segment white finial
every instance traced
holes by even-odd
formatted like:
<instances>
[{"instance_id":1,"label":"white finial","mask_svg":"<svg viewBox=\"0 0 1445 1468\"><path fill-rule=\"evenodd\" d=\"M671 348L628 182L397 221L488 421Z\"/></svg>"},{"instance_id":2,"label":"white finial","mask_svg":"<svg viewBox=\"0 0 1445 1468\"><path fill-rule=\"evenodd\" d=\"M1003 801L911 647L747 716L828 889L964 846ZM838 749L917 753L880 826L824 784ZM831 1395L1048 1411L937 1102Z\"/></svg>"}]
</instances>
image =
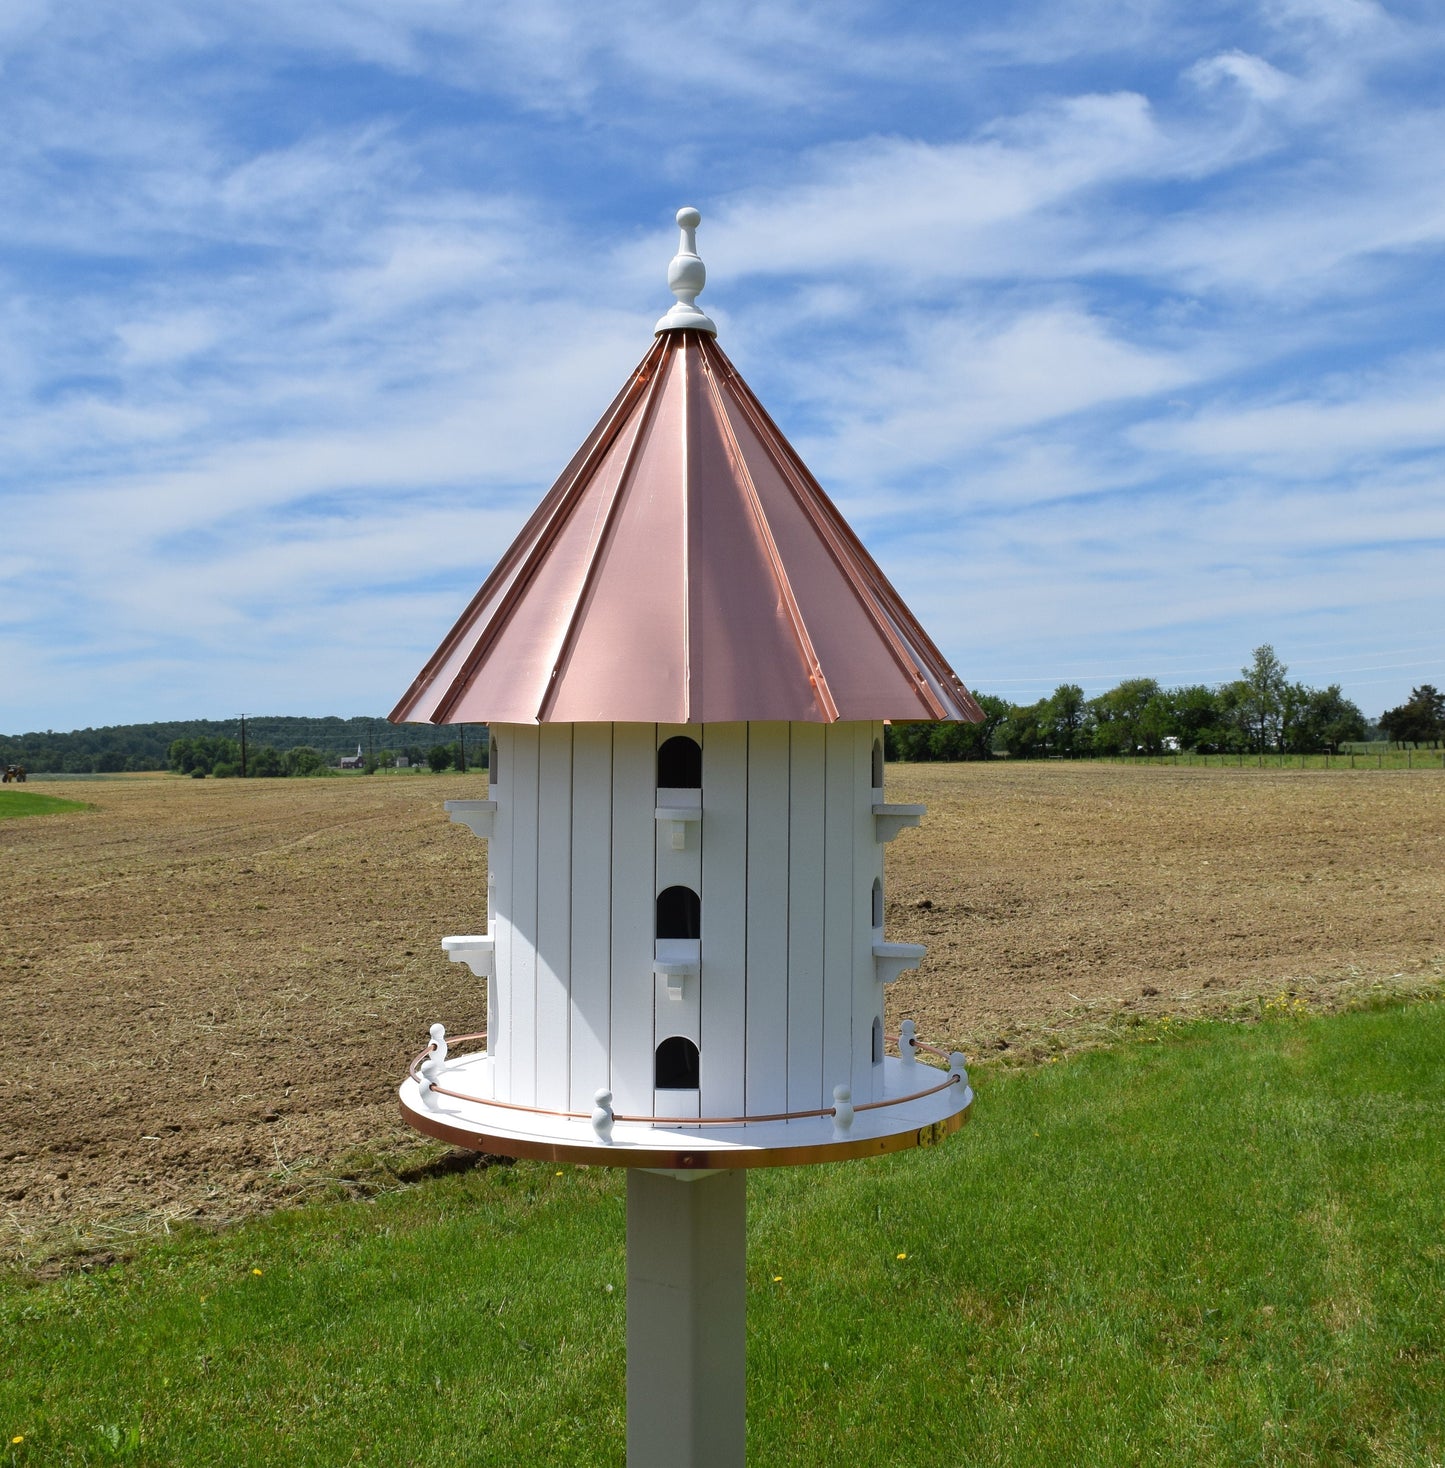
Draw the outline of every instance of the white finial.
<instances>
[{"instance_id":1,"label":"white finial","mask_svg":"<svg viewBox=\"0 0 1445 1468\"><path fill-rule=\"evenodd\" d=\"M905 1019L900 1026L899 1045L899 1055L904 1064L912 1064L916 1062L916 1023L910 1019Z\"/></svg>"},{"instance_id":2,"label":"white finial","mask_svg":"<svg viewBox=\"0 0 1445 1468\"><path fill-rule=\"evenodd\" d=\"M602 1143L610 1144L614 1124L613 1093L605 1088L597 1091L594 1098L594 1108L591 1119L593 1131Z\"/></svg>"},{"instance_id":3,"label":"white finial","mask_svg":"<svg viewBox=\"0 0 1445 1468\"><path fill-rule=\"evenodd\" d=\"M446 1038L444 1025L440 1023L435 1023L430 1026L430 1037L432 1053L438 1064L444 1063L448 1054L448 1044Z\"/></svg>"},{"instance_id":4,"label":"white finial","mask_svg":"<svg viewBox=\"0 0 1445 1468\"><path fill-rule=\"evenodd\" d=\"M716 335L716 324L696 306L695 299L705 286L706 269L696 251L696 229L702 220L699 211L691 206L678 210L676 220L681 232L678 251L669 264L667 284L677 299L676 304L656 324L655 333L684 329L700 330Z\"/></svg>"},{"instance_id":5,"label":"white finial","mask_svg":"<svg viewBox=\"0 0 1445 1468\"><path fill-rule=\"evenodd\" d=\"M847 1138L855 1118L855 1111L851 1097L851 1088L843 1083L833 1088L834 1103L833 1114L833 1136L835 1140L843 1140Z\"/></svg>"}]
</instances>

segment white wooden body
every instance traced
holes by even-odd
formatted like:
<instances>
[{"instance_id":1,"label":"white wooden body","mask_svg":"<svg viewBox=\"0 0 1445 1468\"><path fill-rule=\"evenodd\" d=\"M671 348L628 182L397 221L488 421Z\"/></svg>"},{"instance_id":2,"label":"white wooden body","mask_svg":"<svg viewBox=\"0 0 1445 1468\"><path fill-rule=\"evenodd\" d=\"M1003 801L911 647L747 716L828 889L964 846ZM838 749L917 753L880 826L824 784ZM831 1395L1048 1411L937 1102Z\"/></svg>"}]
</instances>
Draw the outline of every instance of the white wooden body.
<instances>
[{"instance_id":1,"label":"white wooden body","mask_svg":"<svg viewBox=\"0 0 1445 1468\"><path fill-rule=\"evenodd\" d=\"M496 725L491 732L488 936L492 939L487 1026L495 1099L555 1111L590 1112L597 1091L610 1090L618 1114L753 1118L832 1105L835 1085L850 1086L854 1106L882 1096L883 978L899 971L900 958L874 956L880 943L884 844L896 831L880 829L882 723L732 723L682 727L646 724ZM690 738L701 748L701 789L658 787L658 750L675 735ZM697 1046L697 1087L656 1089L658 1047L677 1036ZM701 902L696 936L658 936L658 897L669 888L688 888Z\"/></svg>"}]
</instances>

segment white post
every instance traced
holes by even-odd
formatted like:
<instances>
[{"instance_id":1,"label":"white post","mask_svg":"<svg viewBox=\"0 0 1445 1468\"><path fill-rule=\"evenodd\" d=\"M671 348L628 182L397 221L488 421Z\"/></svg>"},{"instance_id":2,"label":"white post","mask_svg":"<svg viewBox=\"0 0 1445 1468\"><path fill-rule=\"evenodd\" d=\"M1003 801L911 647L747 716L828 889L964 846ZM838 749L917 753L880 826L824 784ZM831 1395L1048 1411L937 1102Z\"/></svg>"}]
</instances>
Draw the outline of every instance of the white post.
<instances>
[{"instance_id":1,"label":"white post","mask_svg":"<svg viewBox=\"0 0 1445 1468\"><path fill-rule=\"evenodd\" d=\"M693 1178L632 1168L627 1177L627 1468L741 1468L745 1460L746 1172L737 1169Z\"/></svg>"}]
</instances>

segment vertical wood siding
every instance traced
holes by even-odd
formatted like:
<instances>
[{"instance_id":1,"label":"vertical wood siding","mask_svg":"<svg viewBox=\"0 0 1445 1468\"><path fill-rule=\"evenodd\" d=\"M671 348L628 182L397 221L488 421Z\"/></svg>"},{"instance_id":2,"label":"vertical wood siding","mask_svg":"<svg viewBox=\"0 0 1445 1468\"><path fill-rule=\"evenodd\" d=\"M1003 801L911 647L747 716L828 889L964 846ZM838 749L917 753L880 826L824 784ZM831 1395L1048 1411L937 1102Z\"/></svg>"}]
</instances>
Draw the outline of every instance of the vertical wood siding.
<instances>
[{"instance_id":1,"label":"vertical wood siding","mask_svg":"<svg viewBox=\"0 0 1445 1468\"><path fill-rule=\"evenodd\" d=\"M746 966L747 979L745 1104L749 1114L769 1114L787 1110L789 918L788 914L790 725L783 723L755 723L748 726L748 774L746 903L747 907Z\"/></svg>"},{"instance_id":2,"label":"vertical wood siding","mask_svg":"<svg viewBox=\"0 0 1445 1468\"><path fill-rule=\"evenodd\" d=\"M512 778L516 755L515 726L505 725L496 729L501 755L498 763L495 799L498 803L488 855L490 900L495 915L493 976L489 986L489 1023L488 1050L493 1056L493 1079L498 1099L510 1099L512 1053L511 1036L512 1000L511 956L513 949L513 864L512 839L515 820L514 788Z\"/></svg>"},{"instance_id":3,"label":"vertical wood siding","mask_svg":"<svg viewBox=\"0 0 1445 1468\"><path fill-rule=\"evenodd\" d=\"M512 916L513 938L510 956L511 1027L511 1099L522 1104L536 1104L537 994L538 884L538 781L539 731L537 726L516 726L511 732L510 749L512 794L514 810L511 840L512 862Z\"/></svg>"},{"instance_id":4,"label":"vertical wood siding","mask_svg":"<svg viewBox=\"0 0 1445 1468\"><path fill-rule=\"evenodd\" d=\"M559 724L540 727L538 771L538 870L536 1038L536 1104L553 1109L568 1109L569 1089L573 781L573 725Z\"/></svg>"},{"instance_id":5,"label":"vertical wood siding","mask_svg":"<svg viewBox=\"0 0 1445 1468\"><path fill-rule=\"evenodd\" d=\"M570 1110L591 1110L596 1090L610 1086L612 879L612 725L581 724L573 726L573 812L571 878L571 957Z\"/></svg>"},{"instance_id":6,"label":"vertical wood siding","mask_svg":"<svg viewBox=\"0 0 1445 1468\"><path fill-rule=\"evenodd\" d=\"M488 991L488 1021L498 1097L551 1109L590 1110L595 1090L607 1085L623 1113L753 1115L829 1105L834 1085L849 1082L856 1101L875 1099L871 1028L884 1003L872 961L871 891L883 868L883 849L873 837L871 755L881 724L848 722L830 726L772 723L680 727L638 724L498 726L497 811L489 853L489 928L496 940L496 976ZM702 822L688 826L684 849L673 849L670 827L657 821L656 750L677 733L697 740L703 750ZM653 973L655 933L656 895L669 886L691 887L701 898L701 940L672 940L700 958L679 1002ZM700 1047L699 1092L655 1091L654 1050L668 1036L686 1036Z\"/></svg>"},{"instance_id":7,"label":"vertical wood siding","mask_svg":"<svg viewBox=\"0 0 1445 1468\"><path fill-rule=\"evenodd\" d=\"M702 955L700 1069L703 1114L740 1115L744 1109L748 934L748 727L743 723L709 725L703 749L702 902Z\"/></svg>"},{"instance_id":8,"label":"vertical wood siding","mask_svg":"<svg viewBox=\"0 0 1445 1468\"><path fill-rule=\"evenodd\" d=\"M618 1112L650 1114L653 1099L654 1003L655 846L656 732L653 724L615 724L613 737L612 804L611 1087Z\"/></svg>"},{"instance_id":9,"label":"vertical wood siding","mask_svg":"<svg viewBox=\"0 0 1445 1468\"><path fill-rule=\"evenodd\" d=\"M804 1109L819 1106L823 1083L823 950L825 839L825 733L822 725L797 723L791 726L788 889L789 893L788 996L788 1110Z\"/></svg>"}]
</instances>

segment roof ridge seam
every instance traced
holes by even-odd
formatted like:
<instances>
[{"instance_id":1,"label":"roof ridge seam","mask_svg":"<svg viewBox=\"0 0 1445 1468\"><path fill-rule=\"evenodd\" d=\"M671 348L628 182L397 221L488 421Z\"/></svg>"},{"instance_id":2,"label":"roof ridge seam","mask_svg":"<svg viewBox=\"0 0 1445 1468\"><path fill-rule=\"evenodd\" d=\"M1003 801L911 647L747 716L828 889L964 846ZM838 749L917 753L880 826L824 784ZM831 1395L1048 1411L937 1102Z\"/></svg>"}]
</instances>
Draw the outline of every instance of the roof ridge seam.
<instances>
[{"instance_id":1,"label":"roof ridge seam","mask_svg":"<svg viewBox=\"0 0 1445 1468\"><path fill-rule=\"evenodd\" d=\"M789 579L754 483L726 412L714 373L709 369L705 344L702 348L704 373L720 430L737 467L740 484L759 531L769 566L785 607L820 710L828 723L836 722L840 715Z\"/></svg>"},{"instance_id":2,"label":"roof ridge seam","mask_svg":"<svg viewBox=\"0 0 1445 1468\"><path fill-rule=\"evenodd\" d=\"M790 457L787 463L781 463L773 456L775 463L796 480L801 480L816 497L827 524L837 539L850 547L875 594L929 655L936 666L934 670L941 684L950 685L983 717L982 712L941 652L879 567L868 550L788 441L721 347L714 340L709 346L723 361L739 389L742 403L787 451ZM766 447L768 435L760 435Z\"/></svg>"},{"instance_id":3,"label":"roof ridge seam","mask_svg":"<svg viewBox=\"0 0 1445 1468\"><path fill-rule=\"evenodd\" d=\"M681 442L680 446L681 462L681 579L682 660L681 677L683 723L691 722L691 661L690 574L691 566L690 511L692 489L691 458L689 451L689 412L690 390L689 358L684 340L681 356L682 380L680 398Z\"/></svg>"},{"instance_id":4,"label":"roof ridge seam","mask_svg":"<svg viewBox=\"0 0 1445 1468\"><path fill-rule=\"evenodd\" d=\"M925 708L937 718L947 719L949 711L934 694L914 657L910 656L890 618L880 615L879 601L886 604L897 599L885 581L882 586L873 583L872 574L867 575L869 596L859 585L859 574L848 557L842 554L837 535L825 502L799 492L799 477L786 439L769 419L760 425L751 409L756 405L766 416L747 385L719 347L714 347L730 372L736 392L735 399L755 428L771 427L774 433L757 433L761 447L781 473L793 497L820 537L858 605L873 623L901 671L908 677ZM790 451L789 457L775 452L771 440L775 435ZM803 486L824 493L816 483ZM861 569L867 574L871 569L865 560ZM854 536L855 549L863 549Z\"/></svg>"},{"instance_id":5,"label":"roof ridge seam","mask_svg":"<svg viewBox=\"0 0 1445 1468\"><path fill-rule=\"evenodd\" d=\"M621 468L598 535L589 559L551 669L546 689L535 716L536 723L543 723L557 697L562 669L569 659L584 608L590 596L604 549L610 544L625 494L630 485L638 454L654 411L664 375L661 361L646 385L634 435ZM659 356L664 359L672 349L670 339Z\"/></svg>"}]
</instances>

